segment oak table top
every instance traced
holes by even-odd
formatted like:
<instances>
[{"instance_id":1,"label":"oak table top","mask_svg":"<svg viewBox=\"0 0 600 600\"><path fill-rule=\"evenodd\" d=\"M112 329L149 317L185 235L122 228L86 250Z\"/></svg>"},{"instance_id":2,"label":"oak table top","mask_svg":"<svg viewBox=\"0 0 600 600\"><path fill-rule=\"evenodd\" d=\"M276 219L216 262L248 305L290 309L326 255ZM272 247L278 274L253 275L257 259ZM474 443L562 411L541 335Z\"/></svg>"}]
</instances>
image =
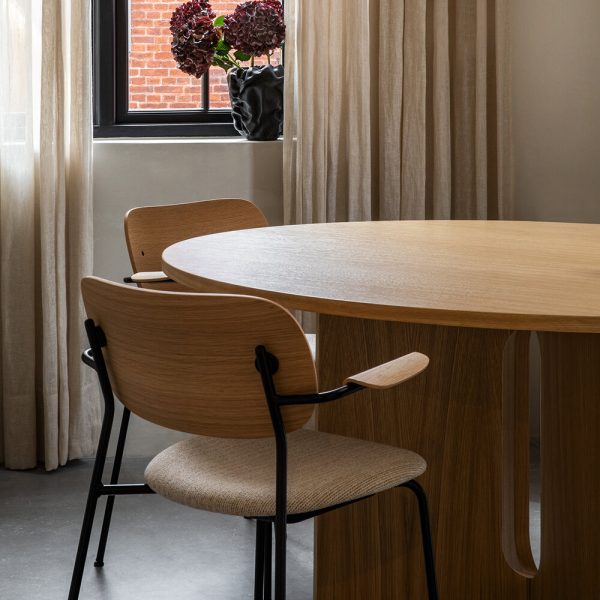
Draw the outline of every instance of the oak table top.
<instances>
[{"instance_id":1,"label":"oak table top","mask_svg":"<svg viewBox=\"0 0 600 600\"><path fill-rule=\"evenodd\" d=\"M336 223L274 227L221 233L182 241L166 249L163 255L163 269L170 277L188 286L202 291L256 294L279 302L288 307L335 315L418 323L487 328L577 332L600 332L600 225L530 222L490 221L389 221L385 222Z\"/></svg>"}]
</instances>

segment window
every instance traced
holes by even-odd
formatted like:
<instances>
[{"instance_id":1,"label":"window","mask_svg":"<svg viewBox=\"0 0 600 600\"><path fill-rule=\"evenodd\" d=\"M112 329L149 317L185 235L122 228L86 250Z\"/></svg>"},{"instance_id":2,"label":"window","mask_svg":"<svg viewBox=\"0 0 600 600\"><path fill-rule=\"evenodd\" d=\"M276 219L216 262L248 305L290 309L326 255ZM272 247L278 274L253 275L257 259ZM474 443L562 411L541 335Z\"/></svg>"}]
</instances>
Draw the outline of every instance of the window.
<instances>
[{"instance_id":1,"label":"window","mask_svg":"<svg viewBox=\"0 0 600 600\"><path fill-rule=\"evenodd\" d=\"M184 0L95 0L93 20L94 28L94 137L173 136L238 136L232 124L226 78L222 69L212 68L207 75L198 80L178 70L170 50L171 36L168 23L172 12ZM212 5L217 14L229 13L238 3L234 0L213 0Z\"/></svg>"}]
</instances>

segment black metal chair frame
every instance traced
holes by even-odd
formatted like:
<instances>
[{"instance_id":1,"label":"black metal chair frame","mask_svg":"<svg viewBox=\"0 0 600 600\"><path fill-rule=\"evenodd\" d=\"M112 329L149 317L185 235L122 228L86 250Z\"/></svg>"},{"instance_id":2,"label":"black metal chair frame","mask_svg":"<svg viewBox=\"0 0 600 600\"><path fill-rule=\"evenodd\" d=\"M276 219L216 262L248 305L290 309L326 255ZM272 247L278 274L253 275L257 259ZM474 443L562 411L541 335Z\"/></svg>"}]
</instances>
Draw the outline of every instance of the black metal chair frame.
<instances>
[{"instance_id":1,"label":"black metal chair frame","mask_svg":"<svg viewBox=\"0 0 600 600\"><path fill-rule=\"evenodd\" d=\"M273 378L278 369L278 359L262 346L257 346L255 366L260 374L272 422L276 446L276 515L251 517L257 520L254 600L271 600L272 532L273 526L275 531L275 600L285 600L286 590L286 558L287 524L297 523L365 499L372 496L364 497L333 506L301 514L287 514L287 442L281 408L285 406L307 404L320 404L344 397L363 389L359 384L349 383L333 390L306 395L278 396ZM145 483L119 484L118 482L130 412L125 406L121 424L115 459L109 484L102 483L108 445L114 418L114 396L102 350L106 343L106 338L101 328L95 325L93 319L87 319L85 325L91 347L82 353L82 361L97 372L105 406L100 436L76 556L68 600L78 600L98 498L108 496L95 566L102 567L115 496L123 495L156 493ZM417 498L429 600L438 600L438 594L428 508L425 492L417 481L411 480L399 486L409 489Z\"/></svg>"}]
</instances>

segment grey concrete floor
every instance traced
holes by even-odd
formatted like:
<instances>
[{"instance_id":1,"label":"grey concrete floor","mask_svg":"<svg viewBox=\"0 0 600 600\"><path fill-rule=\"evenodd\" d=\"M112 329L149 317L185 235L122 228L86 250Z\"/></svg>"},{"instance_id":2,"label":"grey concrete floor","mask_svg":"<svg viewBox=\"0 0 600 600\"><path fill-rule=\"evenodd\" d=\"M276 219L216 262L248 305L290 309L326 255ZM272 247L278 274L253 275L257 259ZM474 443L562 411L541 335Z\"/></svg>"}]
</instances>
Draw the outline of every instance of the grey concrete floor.
<instances>
[{"instance_id":1,"label":"grey concrete floor","mask_svg":"<svg viewBox=\"0 0 600 600\"><path fill-rule=\"evenodd\" d=\"M239 600L253 597L254 523L243 519L194 510L153 495L117 498L104 566L101 570L93 567L93 560L99 532L102 511L98 511L80 596L81 600ZM40 471L16 472L0 470L0 600L66 600L91 472L92 461L76 461L53 474ZM289 527L288 564L289 597L295 600L310 600L312 596L312 521ZM129 458L123 468L122 482L140 482L147 460ZM104 507L104 498L98 506Z\"/></svg>"},{"instance_id":2,"label":"grey concrete floor","mask_svg":"<svg viewBox=\"0 0 600 600\"><path fill-rule=\"evenodd\" d=\"M135 496L117 498L104 569L93 568L93 564L104 500L100 502L80 596L81 600L164 600L232 600L251 599L253 590L254 523L243 519L208 513L181 506L157 496ZM66 599L93 461L76 461L56 472L46 474L42 471L16 472L0 470L0 600L45 600ZM288 552L288 597L294 600L312 599L312 521L290 526ZM531 538L535 559L539 561L539 502L536 448L532 448ZM129 457L124 464L121 481L140 482L147 460Z\"/></svg>"}]
</instances>

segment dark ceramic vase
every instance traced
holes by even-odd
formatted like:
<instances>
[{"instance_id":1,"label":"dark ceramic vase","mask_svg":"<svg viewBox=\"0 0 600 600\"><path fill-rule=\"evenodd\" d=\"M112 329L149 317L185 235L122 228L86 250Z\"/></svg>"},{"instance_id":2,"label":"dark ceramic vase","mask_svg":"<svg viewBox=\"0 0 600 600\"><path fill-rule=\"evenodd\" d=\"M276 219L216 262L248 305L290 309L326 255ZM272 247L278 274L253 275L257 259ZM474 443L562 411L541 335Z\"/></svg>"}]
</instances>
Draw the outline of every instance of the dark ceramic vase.
<instances>
[{"instance_id":1,"label":"dark ceramic vase","mask_svg":"<svg viewBox=\"0 0 600 600\"><path fill-rule=\"evenodd\" d=\"M276 140L283 132L283 112L284 70L283 66L264 65L245 68L232 69L228 73L229 91L232 109L233 123L237 131L251 141L261 141Z\"/></svg>"}]
</instances>

